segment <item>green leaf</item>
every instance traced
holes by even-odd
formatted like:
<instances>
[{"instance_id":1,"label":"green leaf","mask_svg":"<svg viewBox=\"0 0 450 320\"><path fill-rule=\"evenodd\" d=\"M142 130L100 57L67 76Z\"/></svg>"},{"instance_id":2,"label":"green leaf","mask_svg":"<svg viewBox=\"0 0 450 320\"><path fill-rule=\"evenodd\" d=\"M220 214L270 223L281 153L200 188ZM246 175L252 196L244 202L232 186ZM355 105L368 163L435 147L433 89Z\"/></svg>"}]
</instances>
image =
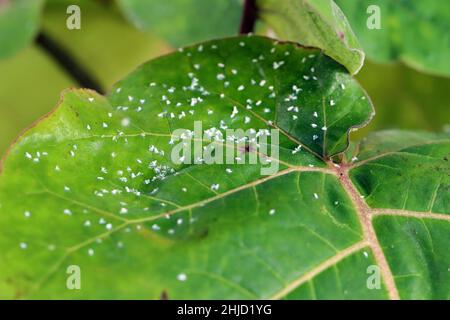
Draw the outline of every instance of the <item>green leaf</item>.
<instances>
[{"instance_id":1,"label":"green leaf","mask_svg":"<svg viewBox=\"0 0 450 320\"><path fill-rule=\"evenodd\" d=\"M43 0L36 0L32 1L26 0L7 0L0 3L0 59L8 57L27 46L31 42L37 31L39 22L40 15L43 4Z\"/></svg>"},{"instance_id":2,"label":"green leaf","mask_svg":"<svg viewBox=\"0 0 450 320\"><path fill-rule=\"evenodd\" d=\"M418 298L448 298L448 235L450 231L448 213L448 163L443 155L450 150L448 136L433 142L416 139L420 145L408 145L404 151L399 143L386 147L369 141L360 146L362 161L337 165L328 161L329 156L346 150L349 128L364 124L372 115L372 107L364 92L343 68L317 49L304 48L292 43L279 43L263 37L239 37L200 44L148 62L117 85L109 96L103 97L89 90L67 90L55 111L25 134L11 149L0 177L0 298L125 298L158 299L163 293L171 299L190 298L344 298L349 299ZM271 159L280 166L277 172L263 176L260 171L264 164L177 165L171 159L171 133L178 128L193 129L194 120L201 120L204 130L211 132L212 128L280 129L279 156ZM410 199L405 205L386 195L392 184L373 185L379 175L398 186L400 173L411 179ZM77 265L81 270L81 290L67 290L67 267ZM368 289L368 269L378 264L382 278L379 289ZM430 178L441 177L441 185L420 183L425 171ZM379 172L375 164L382 161L395 168ZM425 208L418 199L425 199L432 212L414 211ZM396 149L407 161L401 163L391 152ZM299 107L297 120L293 117L292 105ZM242 150L232 150L253 154L254 149ZM374 154L366 150L372 146L378 151Z\"/></svg>"},{"instance_id":3,"label":"green leaf","mask_svg":"<svg viewBox=\"0 0 450 320\"><path fill-rule=\"evenodd\" d=\"M384 0L365 0L359 1L335 0L347 17L369 58L377 62L384 63L399 60L421 71L446 76L450 76L450 65L448 57L450 53L450 36L448 31L450 27L450 2L439 0L417 1L400 0L396 1ZM376 12L368 9L370 5L379 7L381 29L369 29L367 25L369 20Z\"/></svg>"},{"instance_id":4,"label":"green leaf","mask_svg":"<svg viewBox=\"0 0 450 320\"><path fill-rule=\"evenodd\" d=\"M257 3L260 14L260 18L266 22L274 31L278 37L284 40L288 40L295 41L307 46L312 46L320 48L328 55L345 66L352 74L356 74L361 68L364 62L365 55L344 15L336 4L331 0L290 0L286 1L266 0L258 0Z\"/></svg>"},{"instance_id":5,"label":"green leaf","mask_svg":"<svg viewBox=\"0 0 450 320\"><path fill-rule=\"evenodd\" d=\"M168 42L177 47L196 42L222 37L234 35L238 34L238 29L242 8L242 0L173 0L169 1L161 0L118 0L118 4L122 9L126 17L137 27L142 30L151 31L167 40Z\"/></svg>"}]
</instances>

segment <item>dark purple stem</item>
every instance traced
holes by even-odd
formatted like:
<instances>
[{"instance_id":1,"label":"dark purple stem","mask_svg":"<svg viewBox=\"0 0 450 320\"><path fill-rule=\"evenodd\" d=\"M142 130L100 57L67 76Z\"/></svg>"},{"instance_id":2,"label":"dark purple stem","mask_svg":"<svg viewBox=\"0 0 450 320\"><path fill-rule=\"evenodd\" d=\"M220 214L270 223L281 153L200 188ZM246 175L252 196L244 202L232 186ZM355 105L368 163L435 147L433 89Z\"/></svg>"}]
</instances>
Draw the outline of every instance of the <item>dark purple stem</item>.
<instances>
[{"instance_id":1,"label":"dark purple stem","mask_svg":"<svg viewBox=\"0 0 450 320\"><path fill-rule=\"evenodd\" d=\"M243 12L241 20L240 30L240 34L247 34L253 32L257 18L258 15L257 11L256 0L245 0Z\"/></svg>"}]
</instances>

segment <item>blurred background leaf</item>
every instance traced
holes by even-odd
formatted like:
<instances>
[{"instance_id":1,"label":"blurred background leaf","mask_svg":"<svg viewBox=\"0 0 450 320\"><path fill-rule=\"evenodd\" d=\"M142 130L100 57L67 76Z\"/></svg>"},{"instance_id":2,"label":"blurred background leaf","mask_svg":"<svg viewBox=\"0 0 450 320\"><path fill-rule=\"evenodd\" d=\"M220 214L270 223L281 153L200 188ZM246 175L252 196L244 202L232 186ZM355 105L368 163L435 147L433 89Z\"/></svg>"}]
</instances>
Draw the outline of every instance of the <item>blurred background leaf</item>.
<instances>
[{"instance_id":1,"label":"blurred background leaf","mask_svg":"<svg viewBox=\"0 0 450 320\"><path fill-rule=\"evenodd\" d=\"M42 31L56 41L63 48L70 53L77 62L90 72L106 91L118 80L135 69L140 64L156 56L167 52L171 49L164 41L160 40L148 32L144 33L135 29L125 21L117 8L111 3L91 0L77 1L81 8L82 16L81 30L67 30L66 25L66 7L75 2L68 0L51 0L46 3L42 21ZM40 46L35 43L6 60L0 60L0 154L3 154L8 146L20 132L34 121L54 108L58 102L60 93L63 89L68 87L79 86L73 78Z\"/></svg>"},{"instance_id":2,"label":"blurred background leaf","mask_svg":"<svg viewBox=\"0 0 450 320\"><path fill-rule=\"evenodd\" d=\"M347 17L352 27L369 58L380 63L400 60L412 67L422 71L439 75L450 76L450 1L440 0L413 1L409 0L335 0ZM378 6L380 15L381 29L368 29L367 20L376 11L368 10L369 6Z\"/></svg>"},{"instance_id":3,"label":"blurred background leaf","mask_svg":"<svg viewBox=\"0 0 450 320\"><path fill-rule=\"evenodd\" d=\"M171 51L170 45L156 37L152 33L138 31L125 21L116 6L111 2L94 1L90 0L77 1L82 13L82 28L78 30L70 30L65 27L67 16L65 9L74 2L70 0L50 0L47 5L43 19L43 31L63 47L100 82L103 88L107 89L144 62L161 54Z\"/></svg>"},{"instance_id":4,"label":"blurred background leaf","mask_svg":"<svg viewBox=\"0 0 450 320\"><path fill-rule=\"evenodd\" d=\"M173 45L177 47L195 42L235 35L238 34L243 0L135 0L117 0L119 5L123 10L127 18L141 30L153 31Z\"/></svg>"},{"instance_id":5,"label":"blurred background leaf","mask_svg":"<svg viewBox=\"0 0 450 320\"><path fill-rule=\"evenodd\" d=\"M368 132L376 130L400 128L405 129L420 129L432 131L442 131L445 125L450 124L450 110L449 106L450 96L450 79L421 73L402 64L396 63L380 65L366 60L364 67L356 77L372 99L376 111L376 115L368 126L354 133L352 137L357 139L367 136Z\"/></svg>"},{"instance_id":6,"label":"blurred background leaf","mask_svg":"<svg viewBox=\"0 0 450 320\"><path fill-rule=\"evenodd\" d=\"M2 59L10 56L29 45L36 33L39 27L40 15L43 3L43 0L0 0L0 59Z\"/></svg>"}]
</instances>

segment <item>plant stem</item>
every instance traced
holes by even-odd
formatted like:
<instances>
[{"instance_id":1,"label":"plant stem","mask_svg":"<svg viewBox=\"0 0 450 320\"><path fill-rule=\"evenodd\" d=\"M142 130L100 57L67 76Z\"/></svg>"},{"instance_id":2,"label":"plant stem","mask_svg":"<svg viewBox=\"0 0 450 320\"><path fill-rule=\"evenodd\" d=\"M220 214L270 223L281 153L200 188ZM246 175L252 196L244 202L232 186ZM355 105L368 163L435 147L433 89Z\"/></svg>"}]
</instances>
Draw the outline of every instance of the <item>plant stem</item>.
<instances>
[{"instance_id":1,"label":"plant stem","mask_svg":"<svg viewBox=\"0 0 450 320\"><path fill-rule=\"evenodd\" d=\"M102 94L105 92L102 87L96 79L85 69L78 63L77 63L76 59L72 56L54 40L44 33L42 32L38 34L36 39L36 43L60 65L81 87L92 89Z\"/></svg>"},{"instance_id":2,"label":"plant stem","mask_svg":"<svg viewBox=\"0 0 450 320\"><path fill-rule=\"evenodd\" d=\"M256 0L245 0L243 12L241 20L240 30L240 34L247 34L253 32L257 18L258 15L257 11Z\"/></svg>"}]
</instances>

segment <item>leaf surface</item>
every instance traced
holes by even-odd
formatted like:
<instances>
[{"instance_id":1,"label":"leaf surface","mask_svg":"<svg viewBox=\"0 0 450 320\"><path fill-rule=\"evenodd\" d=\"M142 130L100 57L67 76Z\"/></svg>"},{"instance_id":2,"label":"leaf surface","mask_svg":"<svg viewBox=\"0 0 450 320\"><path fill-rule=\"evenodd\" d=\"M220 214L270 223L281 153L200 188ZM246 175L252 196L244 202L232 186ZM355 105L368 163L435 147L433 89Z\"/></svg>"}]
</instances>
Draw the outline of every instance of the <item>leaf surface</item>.
<instances>
[{"instance_id":1,"label":"leaf surface","mask_svg":"<svg viewBox=\"0 0 450 320\"><path fill-rule=\"evenodd\" d=\"M428 145L408 146L404 156L409 156L410 148L424 161L433 160L423 168L416 158L404 164L384 152L402 147L377 148L376 158L361 145L362 161L335 166L325 159L346 149L349 129L367 122L373 112L371 104L364 92L343 67L316 49L304 48L291 43L279 43L263 37L239 37L199 44L148 62L118 84L109 96L103 97L89 90L70 90L65 92L58 108L25 134L12 148L5 162L0 180L0 291L2 298L124 298L157 299L164 293L171 299L195 298L412 298L448 297L448 253L444 252L449 229L448 212L448 179L443 172L449 166L443 156L450 146L446 137L434 149ZM214 132L213 128L280 129L279 157L271 159L280 166L276 173L261 176L261 164L176 165L171 159L171 133L178 128L193 129L193 120L202 120L203 130ZM383 174L385 179L395 182L399 171L406 170L412 186L425 194L428 202L433 194L424 192L437 189L432 212L417 212L419 192L414 191L404 208L394 198L386 198L386 185L375 188L377 176ZM81 290L67 290L67 270L71 264L81 267ZM372 290L367 287L367 267L380 266L382 278L379 289ZM419 185L420 177L426 169L430 178L441 177L440 185ZM397 169L378 172L371 169L379 161L391 161L390 165ZM242 157L255 152L230 147ZM410 229L420 233L420 238L411 237ZM408 254L397 256L403 246ZM421 277L409 276L410 270ZM296 113L292 105L300 107Z\"/></svg>"}]
</instances>

